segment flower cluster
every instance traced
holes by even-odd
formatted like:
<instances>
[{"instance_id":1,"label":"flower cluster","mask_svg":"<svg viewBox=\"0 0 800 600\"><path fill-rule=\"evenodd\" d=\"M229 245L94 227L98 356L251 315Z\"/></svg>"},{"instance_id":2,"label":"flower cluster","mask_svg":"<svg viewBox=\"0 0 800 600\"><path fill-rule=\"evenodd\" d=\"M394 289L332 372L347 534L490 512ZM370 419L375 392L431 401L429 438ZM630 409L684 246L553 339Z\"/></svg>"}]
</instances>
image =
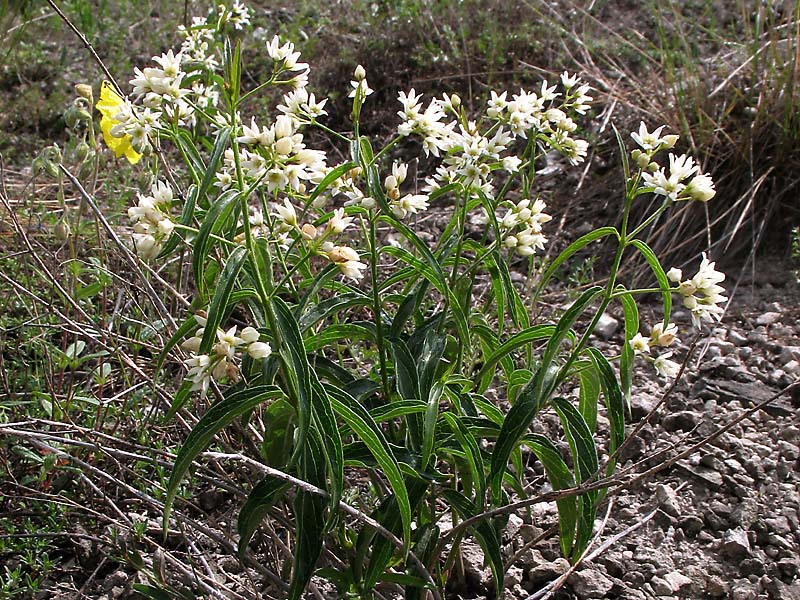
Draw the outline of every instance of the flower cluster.
<instances>
[{"instance_id":1,"label":"flower cluster","mask_svg":"<svg viewBox=\"0 0 800 600\"><path fill-rule=\"evenodd\" d=\"M630 135L640 147L632 151L632 158L643 171L642 178L644 185L642 192L651 192L673 201L692 200L706 202L716 195L713 181L708 175L699 173L699 167L692 158L686 155L677 156L669 153L669 173L652 158L660 150L673 148L678 139L677 135L661 135L664 125L649 133L646 125L641 123L638 132L634 132Z\"/></svg>"},{"instance_id":2,"label":"flower cluster","mask_svg":"<svg viewBox=\"0 0 800 600\"><path fill-rule=\"evenodd\" d=\"M701 264L697 273L690 279L682 281L683 277L681 269L673 268L668 271L667 276L673 283L679 284L676 291L682 296L684 306L691 311L693 321L698 328L702 321L712 322L721 319L724 309L720 305L729 299L723 295L725 290L720 284L725 278L725 274L715 269L715 262L710 261L704 252Z\"/></svg>"},{"instance_id":3,"label":"flower cluster","mask_svg":"<svg viewBox=\"0 0 800 600\"><path fill-rule=\"evenodd\" d=\"M392 174L387 176L384 183L387 197L389 200L389 205L394 215L399 219L404 219L410 214L416 214L421 211L427 210L429 206L429 196L425 194L406 194L401 196L400 187L405 181L407 177L407 165L397 160L392 167Z\"/></svg>"},{"instance_id":4,"label":"flower cluster","mask_svg":"<svg viewBox=\"0 0 800 600\"><path fill-rule=\"evenodd\" d=\"M254 327L245 327L237 337L237 326L232 327L226 331L218 328L216 334L217 341L213 347L211 354L198 354L205 330L206 318L196 314L194 318L200 327L192 337L183 342L181 346L184 350L190 351L193 355L184 362L189 369L187 377L192 383L192 391L199 390L205 395L212 379L219 381L227 379L235 383L239 378L239 371L236 362L237 352L244 351L256 360L267 358L271 354L272 349L269 343L259 341L260 335Z\"/></svg>"},{"instance_id":5,"label":"flower cluster","mask_svg":"<svg viewBox=\"0 0 800 600\"><path fill-rule=\"evenodd\" d=\"M655 347L668 347L677 341L677 326L671 323L665 329L662 322L653 326L649 338L638 333L629 340L629 344L636 355L642 356L652 363L658 374L664 377L675 377L681 365L670 359L673 354L671 350L654 357L650 355L651 349Z\"/></svg>"},{"instance_id":6,"label":"flower cluster","mask_svg":"<svg viewBox=\"0 0 800 600\"><path fill-rule=\"evenodd\" d=\"M481 194L494 199L495 191L494 172L501 171L513 174L520 170L523 161L513 152L509 152L516 139L530 140L542 147L559 151L573 164L580 163L586 156L588 145L586 141L574 137L577 126L570 114L585 114L591 97L587 95L588 86L578 84L577 78L565 74L562 78L563 92L557 92L556 87L543 82L539 93L522 90L509 100L507 92L492 92L485 114L489 124L487 131L482 131L478 122L468 120L463 111L460 98L456 95L434 98L424 107L422 95L413 90L399 93L398 99L403 109L397 112L401 119L397 132L399 136L420 136L424 154L443 158L433 177L426 178L426 191L430 192L452 183L458 183L474 194ZM521 244L523 248L536 246Z\"/></svg>"},{"instance_id":7,"label":"flower cluster","mask_svg":"<svg viewBox=\"0 0 800 600\"><path fill-rule=\"evenodd\" d=\"M133 223L133 240L136 251L143 259L152 259L158 255L164 242L170 235L174 228L174 224L170 217L170 209L173 199L173 191L166 182L157 181L151 188L151 196L138 194L138 205L128 209L128 215Z\"/></svg>"},{"instance_id":8,"label":"flower cluster","mask_svg":"<svg viewBox=\"0 0 800 600\"><path fill-rule=\"evenodd\" d=\"M499 221L504 246L514 251L521 256L532 256L537 250L543 250L547 240L542 231L542 225L553 218L544 212L546 205L540 198L532 202L528 199L524 199L515 204L509 201L510 208Z\"/></svg>"}]
</instances>

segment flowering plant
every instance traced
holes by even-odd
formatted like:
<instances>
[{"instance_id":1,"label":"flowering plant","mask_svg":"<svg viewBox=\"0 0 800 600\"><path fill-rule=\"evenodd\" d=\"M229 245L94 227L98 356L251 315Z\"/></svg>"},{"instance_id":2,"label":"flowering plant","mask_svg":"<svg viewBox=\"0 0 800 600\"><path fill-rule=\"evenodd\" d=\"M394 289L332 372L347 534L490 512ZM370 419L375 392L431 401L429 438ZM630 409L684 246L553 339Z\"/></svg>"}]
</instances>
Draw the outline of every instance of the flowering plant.
<instances>
[{"instance_id":1,"label":"flowering plant","mask_svg":"<svg viewBox=\"0 0 800 600\"><path fill-rule=\"evenodd\" d=\"M317 569L346 593L366 593L380 582L400 582L408 598L420 598L426 588L437 597L454 566L461 538L471 534L484 549L499 591L504 583L500 541L504 511L526 502L524 447L542 464L551 487L557 491L561 547L566 557L579 558L590 540L595 513L603 497L603 477L612 473L625 434L624 417L637 355L652 363L661 376L673 377L678 369L669 351L650 355L675 343L678 328L670 322L672 295L678 293L698 324L720 318L724 277L705 256L698 274L685 282L676 268L667 273L639 234L676 201L710 201L714 185L689 156L669 155L669 168L659 165L659 152L673 149L678 139L640 126L630 164L621 140L626 188L620 227L603 226L579 238L539 270L533 260L546 247L547 206L537 191L537 171L556 156L575 166L585 160L589 144L576 134L591 100L589 87L565 72L556 85L545 81L537 91L493 92L479 118L469 114L456 94L425 101L414 89L400 93L396 137L377 152L358 127L372 91L364 67L358 66L350 83L353 129L346 135L325 127L326 103L308 90L308 68L293 45L274 36L264 47L274 65L270 79L247 91L243 87L240 43L229 42L224 32L248 27L249 13L239 2L185 28L182 49L153 58L157 66L136 69L131 100L104 86L99 105L106 142L117 155L147 162L155 175L150 193L129 210L134 248L143 260L161 261L188 247L196 295L189 313L166 344L158 363L182 351L186 374L169 414L180 412L192 396L201 405L215 398L181 447L166 492L164 528L184 476L216 434L241 416L255 454L226 455L258 469L263 477L249 492L238 520L239 552L246 552L258 527L274 505L290 501L295 514L295 544L289 598L299 598L317 568L324 545L342 562L340 570ZM580 250L603 238L617 245L606 285L591 285L567 308L544 322L532 321L531 307L561 265ZM607 357L590 344L598 320L612 302L620 302L626 316L620 355ZM658 287L641 290L626 289L617 275L626 251L644 256ZM562 456L552 439L529 431L536 416L547 409L558 414L572 457ZM656 290L663 296L663 320L641 335L636 295ZM286 90L272 117L244 116L250 98L268 86ZM307 130L321 130L349 148L349 160L335 164L324 151L309 146ZM390 152L405 138L416 140L430 172L421 174L410 160L389 160ZM157 154L170 141L183 159L183 169L162 174ZM630 223L631 206L641 195L663 200L640 224ZM517 261L527 262L532 285L519 289L510 274ZM607 441L596 431L600 399L611 424ZM346 493L351 476L367 473L371 489ZM421 227L430 213L447 217L432 235ZM342 500L356 496L363 511Z\"/></svg>"}]
</instances>

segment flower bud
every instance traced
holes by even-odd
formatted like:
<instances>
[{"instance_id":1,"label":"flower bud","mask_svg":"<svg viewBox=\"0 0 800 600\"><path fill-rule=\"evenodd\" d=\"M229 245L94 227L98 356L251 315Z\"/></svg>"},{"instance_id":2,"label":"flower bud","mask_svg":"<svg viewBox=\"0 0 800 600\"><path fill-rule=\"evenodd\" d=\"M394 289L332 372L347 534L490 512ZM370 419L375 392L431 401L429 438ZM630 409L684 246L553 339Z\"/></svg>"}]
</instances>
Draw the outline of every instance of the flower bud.
<instances>
[{"instance_id":1,"label":"flower bud","mask_svg":"<svg viewBox=\"0 0 800 600\"><path fill-rule=\"evenodd\" d=\"M71 233L69 224L64 220L58 222L56 226L54 231L56 239L61 242L66 241L69 237Z\"/></svg>"},{"instance_id":2,"label":"flower bud","mask_svg":"<svg viewBox=\"0 0 800 600\"><path fill-rule=\"evenodd\" d=\"M362 81L366 78L366 74L365 70L363 66L359 64L354 71L354 77L356 81Z\"/></svg>"},{"instance_id":3,"label":"flower bud","mask_svg":"<svg viewBox=\"0 0 800 600\"><path fill-rule=\"evenodd\" d=\"M75 90L78 95L79 96L86 99L91 103L93 103L93 94L91 85L81 83L75 85Z\"/></svg>"},{"instance_id":4,"label":"flower bud","mask_svg":"<svg viewBox=\"0 0 800 600\"><path fill-rule=\"evenodd\" d=\"M649 156L644 153L640 153L640 155L635 159L638 167L644 169L648 167L649 163Z\"/></svg>"},{"instance_id":5,"label":"flower bud","mask_svg":"<svg viewBox=\"0 0 800 600\"><path fill-rule=\"evenodd\" d=\"M304 239L311 241L316 238L318 232L316 227L310 223L305 223L301 229L301 233Z\"/></svg>"},{"instance_id":6,"label":"flower bud","mask_svg":"<svg viewBox=\"0 0 800 600\"><path fill-rule=\"evenodd\" d=\"M673 134L662 137L662 148L666 149L670 149L674 147L678 140L680 136Z\"/></svg>"},{"instance_id":7,"label":"flower bud","mask_svg":"<svg viewBox=\"0 0 800 600\"><path fill-rule=\"evenodd\" d=\"M454 93L450 97L450 102L454 109L455 108L459 108L461 104L461 100L460 96Z\"/></svg>"},{"instance_id":8,"label":"flower bud","mask_svg":"<svg viewBox=\"0 0 800 600\"><path fill-rule=\"evenodd\" d=\"M78 161L82 162L88 158L91 148L84 140L76 146L75 151L75 156Z\"/></svg>"}]
</instances>

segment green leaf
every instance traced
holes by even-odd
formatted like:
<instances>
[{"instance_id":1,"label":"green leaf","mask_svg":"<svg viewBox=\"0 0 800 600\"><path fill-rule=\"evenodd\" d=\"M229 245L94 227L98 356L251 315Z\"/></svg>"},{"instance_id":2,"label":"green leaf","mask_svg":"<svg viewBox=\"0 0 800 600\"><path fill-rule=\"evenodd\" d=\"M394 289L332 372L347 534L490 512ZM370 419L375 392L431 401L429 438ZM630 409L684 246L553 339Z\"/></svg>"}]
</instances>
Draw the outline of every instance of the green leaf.
<instances>
[{"instance_id":1,"label":"green leaf","mask_svg":"<svg viewBox=\"0 0 800 600\"><path fill-rule=\"evenodd\" d=\"M461 419L451 412L446 412L442 415L449 425L459 443L464 450L472 475L472 477L476 484L476 494L474 504L481 510L485 502L486 480L483 460L477 441L467 427L463 424Z\"/></svg>"},{"instance_id":2,"label":"green leaf","mask_svg":"<svg viewBox=\"0 0 800 600\"><path fill-rule=\"evenodd\" d=\"M574 477L556 447L544 436L537 434L528 434L521 439L521 443L527 445L534 453L544 467L547 478L554 491L576 487ZM568 557L571 553L577 525L577 501L575 497L562 498L556 502L559 514L560 544L563 555Z\"/></svg>"},{"instance_id":3,"label":"green leaf","mask_svg":"<svg viewBox=\"0 0 800 600\"><path fill-rule=\"evenodd\" d=\"M333 386L328 386L334 411L340 416L356 435L365 444L380 466L382 474L386 477L395 496L402 520L403 533L402 537L407 551L410 546L411 540L411 524L412 514L407 490L398 464L383 433L367 411L344 391Z\"/></svg>"},{"instance_id":4,"label":"green leaf","mask_svg":"<svg viewBox=\"0 0 800 600\"><path fill-rule=\"evenodd\" d=\"M260 525L270 509L274 504L285 492L291 486L287 481L271 476L267 476L253 487L240 511L237 524L237 528L240 538L238 544L238 555L243 556L253 535Z\"/></svg>"},{"instance_id":5,"label":"green leaf","mask_svg":"<svg viewBox=\"0 0 800 600\"><path fill-rule=\"evenodd\" d=\"M484 363L481 369L475 377L476 380L482 380L485 376L493 371L496 365L501 359L519 348L524 347L535 341L546 339L555 333L556 327L552 325L536 325L515 334L499 346L488 356L484 357ZM575 341L575 333L570 331L567 335L571 341Z\"/></svg>"},{"instance_id":6,"label":"green leaf","mask_svg":"<svg viewBox=\"0 0 800 600\"><path fill-rule=\"evenodd\" d=\"M211 260L210 253L214 246L213 236L217 235L225 225L237 204L240 193L236 190L232 189L224 192L211 206L205 216L195 239L192 258L192 266L195 282L199 286L201 294L205 294L205 279L204 274L206 264Z\"/></svg>"},{"instance_id":7,"label":"green leaf","mask_svg":"<svg viewBox=\"0 0 800 600\"><path fill-rule=\"evenodd\" d=\"M560 418L570 447L573 458L575 479L577 484L587 481L596 473L599 467L596 449L592 435L586 423L580 413L565 399L558 397L552 400L552 404ZM580 556L591 537L596 511L597 492L588 492L578 497L578 521L574 547L571 554L575 557Z\"/></svg>"},{"instance_id":8,"label":"green leaf","mask_svg":"<svg viewBox=\"0 0 800 600\"><path fill-rule=\"evenodd\" d=\"M295 409L286 399L278 399L271 403L269 407L263 412L262 419L264 425L263 442L261 448L262 456L270 466L277 468L284 468L288 462L291 452L295 428L295 422L296 414Z\"/></svg>"},{"instance_id":9,"label":"green leaf","mask_svg":"<svg viewBox=\"0 0 800 600\"><path fill-rule=\"evenodd\" d=\"M334 168L316 185L313 192L309 197L307 204L311 205L332 183L356 166L356 164L352 162L346 162Z\"/></svg>"},{"instance_id":10,"label":"green leaf","mask_svg":"<svg viewBox=\"0 0 800 600\"><path fill-rule=\"evenodd\" d=\"M156 377L161 369L170 351L187 335L199 327L198 323L194 318L194 316L190 316L175 332L166 343L164 347L156 359L155 368Z\"/></svg>"},{"instance_id":11,"label":"green leaf","mask_svg":"<svg viewBox=\"0 0 800 600\"><path fill-rule=\"evenodd\" d=\"M658 259L655 254L646 243L637 239L631 241L630 244L637 248L645 258L656 278L661 289L664 312L663 326L665 331L669 324L672 303L672 299L669 281Z\"/></svg>"},{"instance_id":12,"label":"green leaf","mask_svg":"<svg viewBox=\"0 0 800 600\"><path fill-rule=\"evenodd\" d=\"M325 529L325 509L327 502L322 496L298 489L295 497L294 506L296 530L296 543L294 549L293 571L288 598L292 600L299 600L312 576L323 547L323 536ZM298 466L298 471L305 480L318 487L324 488L326 484L325 468L326 462L317 430L311 429L303 447Z\"/></svg>"},{"instance_id":13,"label":"green leaf","mask_svg":"<svg viewBox=\"0 0 800 600\"><path fill-rule=\"evenodd\" d=\"M304 332L318 322L328 318L347 308L355 306L369 306L372 300L367 296L358 292L338 294L330 298L318 302L304 312L298 320L298 324L301 332Z\"/></svg>"},{"instance_id":14,"label":"green leaf","mask_svg":"<svg viewBox=\"0 0 800 600\"><path fill-rule=\"evenodd\" d=\"M200 346L199 353L208 354L217 339L217 330L221 325L223 316L229 307L229 300L237 278L247 256L245 247L239 246L231 253L219 278L209 310L206 324Z\"/></svg>"},{"instance_id":15,"label":"green leaf","mask_svg":"<svg viewBox=\"0 0 800 600\"><path fill-rule=\"evenodd\" d=\"M587 352L595 366L596 370L600 377L600 381L605 399L610 426L610 435L609 454L613 453L623 443L625 436L624 412L625 408L624 399L613 368L609 362L601 352L594 348L588 348ZM613 472L616 463L612 461L609 465L609 474Z\"/></svg>"},{"instance_id":16,"label":"green leaf","mask_svg":"<svg viewBox=\"0 0 800 600\"><path fill-rule=\"evenodd\" d=\"M198 195L198 187L192 184L186 193L184 204L181 215L178 219L178 223L184 226L191 226L193 221ZM157 257L157 260L170 255L175 249L183 238L181 236L186 233L179 230L174 230L163 246Z\"/></svg>"},{"instance_id":17,"label":"green leaf","mask_svg":"<svg viewBox=\"0 0 800 600\"><path fill-rule=\"evenodd\" d=\"M593 286L585 291L562 316L557 325L545 348L540 365L533 379L524 389L504 420L501 432L492 455L491 471L492 495L495 502L499 500L501 493L502 477L510 456L518 441L527 430L534 417L549 400L558 382L559 376L558 369L554 362L561 345L568 336L574 323L589 305L605 290L600 286Z\"/></svg>"},{"instance_id":18,"label":"green leaf","mask_svg":"<svg viewBox=\"0 0 800 600\"><path fill-rule=\"evenodd\" d=\"M355 323L343 323L337 324L329 325L321 330L318 334L309 337L304 341L306 352L311 353L332 345L343 340L348 340L352 342L364 340L374 340L376 336L374 325L370 323L359 324Z\"/></svg>"},{"instance_id":19,"label":"green leaf","mask_svg":"<svg viewBox=\"0 0 800 600\"><path fill-rule=\"evenodd\" d=\"M219 130L216 138L208 165L204 172L204 176L200 184L198 191L198 197L202 204L217 174L219 165L227 148L231 133L231 127L224 127Z\"/></svg>"},{"instance_id":20,"label":"green leaf","mask_svg":"<svg viewBox=\"0 0 800 600\"><path fill-rule=\"evenodd\" d=\"M504 567L500 547L500 536L491 521L483 520L469 528L488 559L495 585L496 597L504 598ZM451 489L445 489L440 493L446 502L458 513L461 519L465 520L478 514L477 507L467 498L463 494Z\"/></svg>"},{"instance_id":21,"label":"green leaf","mask_svg":"<svg viewBox=\"0 0 800 600\"><path fill-rule=\"evenodd\" d=\"M283 397L284 393L279 387L270 385L248 388L233 394L212 405L190 432L177 455L168 484L164 504L164 515L163 520L165 537L169 526L169 514L180 484L189 469L194 458L208 446L215 435L232 422L237 417L266 401Z\"/></svg>"},{"instance_id":22,"label":"green leaf","mask_svg":"<svg viewBox=\"0 0 800 600\"><path fill-rule=\"evenodd\" d=\"M619 232L613 227L608 226L599 228L581 237L570 245L552 262L541 276L534 297L538 298L540 294L556 271L564 262L581 249L587 246L591 243L609 235L613 235L619 239Z\"/></svg>"},{"instance_id":23,"label":"green leaf","mask_svg":"<svg viewBox=\"0 0 800 600\"><path fill-rule=\"evenodd\" d=\"M638 333L639 327L639 316L636 302L630 294L624 294L619 297L623 306L625 326L625 339L621 353L620 368L620 376L624 398L627 406L630 407L630 398L632 383L632 378L635 359L635 353L630 344L631 339ZM622 287L623 286L618 286L618 292Z\"/></svg>"},{"instance_id":24,"label":"green leaf","mask_svg":"<svg viewBox=\"0 0 800 600\"><path fill-rule=\"evenodd\" d=\"M577 361L574 366L578 373L580 383L579 398L579 410L590 430L594 432L596 430L597 412L597 406L599 399L601 388L599 377L592 361Z\"/></svg>"}]
</instances>

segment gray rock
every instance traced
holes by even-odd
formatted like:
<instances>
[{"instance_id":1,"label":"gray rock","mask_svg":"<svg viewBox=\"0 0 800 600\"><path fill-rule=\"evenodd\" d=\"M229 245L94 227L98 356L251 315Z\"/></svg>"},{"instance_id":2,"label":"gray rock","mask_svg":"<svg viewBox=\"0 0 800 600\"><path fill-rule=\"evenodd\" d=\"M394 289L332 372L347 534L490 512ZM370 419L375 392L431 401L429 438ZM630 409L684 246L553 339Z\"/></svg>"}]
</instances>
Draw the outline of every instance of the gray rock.
<instances>
[{"instance_id":1,"label":"gray rock","mask_svg":"<svg viewBox=\"0 0 800 600\"><path fill-rule=\"evenodd\" d=\"M692 430L701 419L701 415L693 411L680 411L680 412L669 414L664 417L662 421L662 425L666 431L670 432L681 431L687 432Z\"/></svg>"},{"instance_id":2,"label":"gray rock","mask_svg":"<svg viewBox=\"0 0 800 600\"><path fill-rule=\"evenodd\" d=\"M757 317L756 321L756 325L763 326L771 325L777 322L781 319L781 313L777 312L767 312Z\"/></svg>"},{"instance_id":3,"label":"gray rock","mask_svg":"<svg viewBox=\"0 0 800 600\"><path fill-rule=\"evenodd\" d=\"M528 571L527 579L532 586L536 587L554 580L564 574L569 570L570 566L569 562L563 558L559 558L552 562L540 563Z\"/></svg>"},{"instance_id":4,"label":"gray rock","mask_svg":"<svg viewBox=\"0 0 800 600\"><path fill-rule=\"evenodd\" d=\"M690 586L693 580L678 571L673 571L664 575L663 579L669 586L672 592L677 594L682 588Z\"/></svg>"},{"instance_id":5,"label":"gray rock","mask_svg":"<svg viewBox=\"0 0 800 600\"><path fill-rule=\"evenodd\" d=\"M787 374L796 376L800 374L800 363L796 360L791 360L783 365L783 369Z\"/></svg>"},{"instance_id":6,"label":"gray rock","mask_svg":"<svg viewBox=\"0 0 800 600\"><path fill-rule=\"evenodd\" d=\"M572 573L568 579L568 582L578 597L582 599L598 599L605 598L614 585L613 581L606 576L600 569L588 568Z\"/></svg>"},{"instance_id":7,"label":"gray rock","mask_svg":"<svg viewBox=\"0 0 800 600\"><path fill-rule=\"evenodd\" d=\"M619 326L619 321L607 313L603 313L600 318L595 328L594 333L603 340L607 340L611 338L617 330Z\"/></svg>"},{"instance_id":8,"label":"gray rock","mask_svg":"<svg viewBox=\"0 0 800 600\"><path fill-rule=\"evenodd\" d=\"M779 356L779 360L780 364L785 365L793 360L796 361L800 360L800 346L782 346L780 352Z\"/></svg>"},{"instance_id":9,"label":"gray rock","mask_svg":"<svg viewBox=\"0 0 800 600\"><path fill-rule=\"evenodd\" d=\"M733 329L728 332L728 341L732 342L735 345L740 347L747 345L747 337L738 331Z\"/></svg>"},{"instance_id":10,"label":"gray rock","mask_svg":"<svg viewBox=\"0 0 800 600\"><path fill-rule=\"evenodd\" d=\"M758 595L755 586L746 580L742 580L734 583L731 595L732 600L755 600Z\"/></svg>"},{"instance_id":11,"label":"gray rock","mask_svg":"<svg viewBox=\"0 0 800 600\"><path fill-rule=\"evenodd\" d=\"M739 560L751 554L751 548L747 533L743 528L735 528L727 531L720 546L720 551L723 555L735 560Z\"/></svg>"},{"instance_id":12,"label":"gray rock","mask_svg":"<svg viewBox=\"0 0 800 600\"><path fill-rule=\"evenodd\" d=\"M672 586L664 579L658 576L654 576L650 581L650 586L652 587L653 591L656 596L671 596L673 592Z\"/></svg>"},{"instance_id":13,"label":"gray rock","mask_svg":"<svg viewBox=\"0 0 800 600\"><path fill-rule=\"evenodd\" d=\"M680 503L677 493L670 486L663 484L659 484L656 488L655 493L659 506L665 513L676 518L680 516Z\"/></svg>"},{"instance_id":14,"label":"gray rock","mask_svg":"<svg viewBox=\"0 0 800 600\"><path fill-rule=\"evenodd\" d=\"M716 575L711 575L707 577L705 584L705 590L707 594L713 598L722 598L728 596L729 588L727 581Z\"/></svg>"}]
</instances>

